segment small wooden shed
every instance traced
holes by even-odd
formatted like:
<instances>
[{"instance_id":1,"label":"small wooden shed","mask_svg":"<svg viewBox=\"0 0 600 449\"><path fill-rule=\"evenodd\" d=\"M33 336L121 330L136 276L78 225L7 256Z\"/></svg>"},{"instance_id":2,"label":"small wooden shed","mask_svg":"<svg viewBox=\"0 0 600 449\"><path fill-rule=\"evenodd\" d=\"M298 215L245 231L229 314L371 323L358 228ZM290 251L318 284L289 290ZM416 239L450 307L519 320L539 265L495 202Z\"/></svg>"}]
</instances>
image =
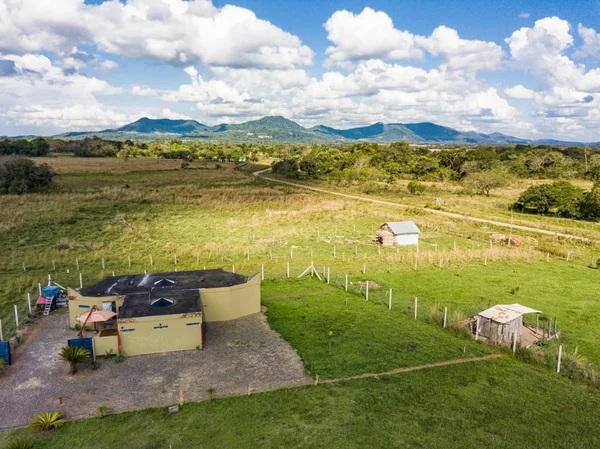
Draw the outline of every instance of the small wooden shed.
<instances>
[{"instance_id":1,"label":"small wooden shed","mask_svg":"<svg viewBox=\"0 0 600 449\"><path fill-rule=\"evenodd\" d=\"M512 304L510 305L496 305L479 313L476 318L479 325L479 336L487 338L489 342L494 343L499 345L511 343L516 336L517 342L520 342L523 330L523 315L529 313L541 314L543 312L518 304Z\"/></svg>"},{"instance_id":2,"label":"small wooden shed","mask_svg":"<svg viewBox=\"0 0 600 449\"><path fill-rule=\"evenodd\" d=\"M387 222L381 225L380 229L377 232L377 241L384 246L391 246L393 247L407 245L418 245L419 241L419 235L421 232L413 221L405 221L403 222Z\"/></svg>"}]
</instances>

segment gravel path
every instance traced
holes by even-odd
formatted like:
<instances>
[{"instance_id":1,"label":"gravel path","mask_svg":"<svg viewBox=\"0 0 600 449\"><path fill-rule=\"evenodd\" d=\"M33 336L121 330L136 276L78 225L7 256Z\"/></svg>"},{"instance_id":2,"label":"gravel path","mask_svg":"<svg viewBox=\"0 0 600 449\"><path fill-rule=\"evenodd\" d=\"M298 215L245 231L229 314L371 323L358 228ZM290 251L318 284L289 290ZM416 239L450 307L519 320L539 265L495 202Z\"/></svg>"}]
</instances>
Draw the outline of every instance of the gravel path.
<instances>
[{"instance_id":1,"label":"gravel path","mask_svg":"<svg viewBox=\"0 0 600 449\"><path fill-rule=\"evenodd\" d=\"M181 389L186 402L207 399L207 389L214 388L217 396L245 394L250 386L256 392L311 383L296 352L275 332L270 329L262 313L223 323L208 323L205 349L128 357L122 364L99 356L100 370L94 371L87 366L81 367L75 376L68 375L68 365L57 357L61 347L66 345L67 339L76 337L76 332L67 328L68 315L63 311L41 318L33 332L14 354L14 362L0 378L0 428L26 425L31 417L43 411L61 410L67 418L90 416L99 405L107 405L115 411L124 411L178 403Z\"/></svg>"}]
</instances>

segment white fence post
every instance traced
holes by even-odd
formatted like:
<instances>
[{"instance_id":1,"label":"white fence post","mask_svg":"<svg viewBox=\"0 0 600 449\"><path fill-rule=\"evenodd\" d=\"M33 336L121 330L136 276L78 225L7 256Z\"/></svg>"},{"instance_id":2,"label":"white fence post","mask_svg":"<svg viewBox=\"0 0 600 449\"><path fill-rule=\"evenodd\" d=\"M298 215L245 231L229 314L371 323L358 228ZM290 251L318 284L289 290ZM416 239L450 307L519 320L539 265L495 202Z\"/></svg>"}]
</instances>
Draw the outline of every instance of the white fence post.
<instances>
[{"instance_id":1,"label":"white fence post","mask_svg":"<svg viewBox=\"0 0 600 449\"><path fill-rule=\"evenodd\" d=\"M330 269L331 268L327 267L327 284L330 284Z\"/></svg>"},{"instance_id":2,"label":"white fence post","mask_svg":"<svg viewBox=\"0 0 600 449\"><path fill-rule=\"evenodd\" d=\"M480 316L477 316L476 327L476 331L475 340L477 341L479 337L480 323Z\"/></svg>"},{"instance_id":3,"label":"white fence post","mask_svg":"<svg viewBox=\"0 0 600 449\"><path fill-rule=\"evenodd\" d=\"M103 256L102 258L102 268L104 271L105 267L105 260Z\"/></svg>"},{"instance_id":4,"label":"white fence post","mask_svg":"<svg viewBox=\"0 0 600 449\"><path fill-rule=\"evenodd\" d=\"M416 321L417 317L418 301L418 299L419 298L415 297L414 304L414 318Z\"/></svg>"},{"instance_id":5,"label":"white fence post","mask_svg":"<svg viewBox=\"0 0 600 449\"><path fill-rule=\"evenodd\" d=\"M562 345L559 345L558 359L557 366L557 373L560 373L561 364L562 352Z\"/></svg>"},{"instance_id":6,"label":"white fence post","mask_svg":"<svg viewBox=\"0 0 600 449\"><path fill-rule=\"evenodd\" d=\"M38 283L39 296L42 296L42 292L41 283Z\"/></svg>"},{"instance_id":7,"label":"white fence post","mask_svg":"<svg viewBox=\"0 0 600 449\"><path fill-rule=\"evenodd\" d=\"M0 342L3 342L4 341L3 334L2 324L2 320L0 320Z\"/></svg>"},{"instance_id":8,"label":"white fence post","mask_svg":"<svg viewBox=\"0 0 600 449\"><path fill-rule=\"evenodd\" d=\"M75 259L76 265L76 267L79 272L79 270L80 268L78 258Z\"/></svg>"},{"instance_id":9,"label":"white fence post","mask_svg":"<svg viewBox=\"0 0 600 449\"><path fill-rule=\"evenodd\" d=\"M366 299L368 302L369 298L369 281L366 281Z\"/></svg>"},{"instance_id":10,"label":"white fence post","mask_svg":"<svg viewBox=\"0 0 600 449\"><path fill-rule=\"evenodd\" d=\"M131 258L132 257L128 256L128 267L131 268Z\"/></svg>"},{"instance_id":11,"label":"white fence post","mask_svg":"<svg viewBox=\"0 0 600 449\"><path fill-rule=\"evenodd\" d=\"M345 290L347 293L348 289L348 275L346 272L345 279Z\"/></svg>"},{"instance_id":12,"label":"white fence post","mask_svg":"<svg viewBox=\"0 0 600 449\"><path fill-rule=\"evenodd\" d=\"M82 277L81 271L79 274L79 278L80 288L81 289L83 288Z\"/></svg>"},{"instance_id":13,"label":"white fence post","mask_svg":"<svg viewBox=\"0 0 600 449\"><path fill-rule=\"evenodd\" d=\"M447 307L445 307L444 310L443 324L443 328L446 328L447 320Z\"/></svg>"},{"instance_id":14,"label":"white fence post","mask_svg":"<svg viewBox=\"0 0 600 449\"><path fill-rule=\"evenodd\" d=\"M392 306L392 290L390 287L389 296L389 302L388 309L391 310Z\"/></svg>"},{"instance_id":15,"label":"white fence post","mask_svg":"<svg viewBox=\"0 0 600 449\"><path fill-rule=\"evenodd\" d=\"M31 294L29 293L27 293L28 302L28 306L29 314L33 313L32 312L31 299Z\"/></svg>"},{"instance_id":16,"label":"white fence post","mask_svg":"<svg viewBox=\"0 0 600 449\"><path fill-rule=\"evenodd\" d=\"M19 321L17 305L14 305L15 317L16 325L17 329L19 326Z\"/></svg>"},{"instance_id":17,"label":"white fence post","mask_svg":"<svg viewBox=\"0 0 600 449\"><path fill-rule=\"evenodd\" d=\"M264 262L261 266L261 280L263 280L264 282L265 277Z\"/></svg>"},{"instance_id":18,"label":"white fence post","mask_svg":"<svg viewBox=\"0 0 600 449\"><path fill-rule=\"evenodd\" d=\"M153 256L151 255L149 256L150 266L153 266Z\"/></svg>"},{"instance_id":19,"label":"white fence post","mask_svg":"<svg viewBox=\"0 0 600 449\"><path fill-rule=\"evenodd\" d=\"M287 262L287 278L291 277L290 276L290 264L291 263Z\"/></svg>"},{"instance_id":20,"label":"white fence post","mask_svg":"<svg viewBox=\"0 0 600 449\"><path fill-rule=\"evenodd\" d=\"M516 331L513 335L513 349L512 347L513 353L516 353L517 339L517 334Z\"/></svg>"},{"instance_id":21,"label":"white fence post","mask_svg":"<svg viewBox=\"0 0 600 449\"><path fill-rule=\"evenodd\" d=\"M56 261L52 260L53 271L56 271L56 267L55 262Z\"/></svg>"}]
</instances>

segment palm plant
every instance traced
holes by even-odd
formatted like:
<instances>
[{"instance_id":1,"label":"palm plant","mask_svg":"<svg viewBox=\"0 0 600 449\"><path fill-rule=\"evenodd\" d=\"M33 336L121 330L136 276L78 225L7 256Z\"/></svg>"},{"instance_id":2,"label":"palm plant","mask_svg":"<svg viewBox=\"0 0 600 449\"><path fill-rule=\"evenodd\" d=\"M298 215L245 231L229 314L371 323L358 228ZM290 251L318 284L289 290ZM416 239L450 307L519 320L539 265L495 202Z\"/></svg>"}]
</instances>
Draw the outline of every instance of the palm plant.
<instances>
[{"instance_id":1,"label":"palm plant","mask_svg":"<svg viewBox=\"0 0 600 449\"><path fill-rule=\"evenodd\" d=\"M90 352L84 348L75 346L73 347L66 346L61 349L60 355L60 359L70 364L70 374L75 374L77 371L77 365L80 364L89 362L91 358Z\"/></svg>"},{"instance_id":2,"label":"palm plant","mask_svg":"<svg viewBox=\"0 0 600 449\"><path fill-rule=\"evenodd\" d=\"M32 449L34 446L34 441L33 439L24 437L25 438L20 438L9 443L6 447L6 449Z\"/></svg>"},{"instance_id":3,"label":"palm plant","mask_svg":"<svg viewBox=\"0 0 600 449\"><path fill-rule=\"evenodd\" d=\"M30 427L42 431L48 431L56 429L62 426L66 422L62 418L62 414L58 410L53 412L47 412L41 413L37 415L32 419L30 423Z\"/></svg>"}]
</instances>

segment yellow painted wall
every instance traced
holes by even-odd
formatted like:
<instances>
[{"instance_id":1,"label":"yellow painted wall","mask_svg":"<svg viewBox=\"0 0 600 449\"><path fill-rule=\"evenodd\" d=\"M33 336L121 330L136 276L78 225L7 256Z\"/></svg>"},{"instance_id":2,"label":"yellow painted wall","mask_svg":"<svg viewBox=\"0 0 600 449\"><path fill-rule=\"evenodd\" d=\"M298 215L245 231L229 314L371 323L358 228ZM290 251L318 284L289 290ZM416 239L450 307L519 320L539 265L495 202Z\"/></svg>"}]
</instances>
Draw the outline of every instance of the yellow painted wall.
<instances>
[{"instance_id":1,"label":"yellow painted wall","mask_svg":"<svg viewBox=\"0 0 600 449\"><path fill-rule=\"evenodd\" d=\"M94 350L94 357L102 356L111 351L111 349L113 354L118 353L118 336L114 335L110 336L105 336L103 337L97 336L93 338Z\"/></svg>"},{"instance_id":2,"label":"yellow painted wall","mask_svg":"<svg viewBox=\"0 0 600 449\"><path fill-rule=\"evenodd\" d=\"M200 295L204 317L206 322L225 321L236 319L248 315L260 312L260 276L257 275L245 284L219 288L200 289Z\"/></svg>"},{"instance_id":3,"label":"yellow painted wall","mask_svg":"<svg viewBox=\"0 0 600 449\"><path fill-rule=\"evenodd\" d=\"M120 333L122 350L127 356L142 354L168 352L193 349L202 346L202 336L201 332L202 314L199 312L181 315L165 315L150 317L118 319L118 328Z\"/></svg>"},{"instance_id":4,"label":"yellow painted wall","mask_svg":"<svg viewBox=\"0 0 600 449\"><path fill-rule=\"evenodd\" d=\"M95 304L97 310L102 310L102 302L115 302L118 311L122 305L124 300L124 296L92 297L83 296L76 290L70 288L68 289L69 307L69 319L70 327L75 327L78 322L76 318L82 314L90 311ZM103 329L103 323L97 323L97 329ZM93 324L88 324L85 328L93 328Z\"/></svg>"}]
</instances>

